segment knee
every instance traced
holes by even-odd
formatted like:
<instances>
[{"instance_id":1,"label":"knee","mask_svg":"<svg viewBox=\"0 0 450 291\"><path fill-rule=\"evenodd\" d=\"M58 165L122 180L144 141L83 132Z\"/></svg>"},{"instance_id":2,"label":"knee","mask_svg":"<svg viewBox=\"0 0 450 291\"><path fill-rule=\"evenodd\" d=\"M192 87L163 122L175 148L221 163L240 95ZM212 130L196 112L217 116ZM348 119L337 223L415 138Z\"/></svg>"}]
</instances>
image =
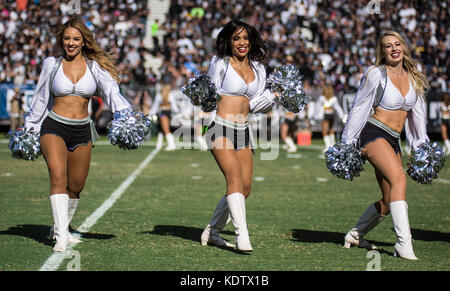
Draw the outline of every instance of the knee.
<instances>
[{"instance_id":1,"label":"knee","mask_svg":"<svg viewBox=\"0 0 450 291\"><path fill-rule=\"evenodd\" d=\"M385 201L383 198L382 200L378 201L375 205L376 208L379 213L383 216L387 216L390 212L389 205L389 201Z\"/></svg>"},{"instance_id":2,"label":"knee","mask_svg":"<svg viewBox=\"0 0 450 291\"><path fill-rule=\"evenodd\" d=\"M248 198L249 194L250 196L252 186L251 183L244 183L243 188L243 193L246 198Z\"/></svg>"},{"instance_id":3,"label":"knee","mask_svg":"<svg viewBox=\"0 0 450 291\"><path fill-rule=\"evenodd\" d=\"M69 195L72 195L77 197L78 199L80 194L84 188L85 184L84 181L78 181L80 182L70 183L71 184L67 185L67 188L66 188Z\"/></svg>"},{"instance_id":4,"label":"knee","mask_svg":"<svg viewBox=\"0 0 450 291\"><path fill-rule=\"evenodd\" d=\"M66 186L67 181L67 177L65 173L62 171L53 170L49 170L50 182L52 188L60 188L64 189Z\"/></svg>"},{"instance_id":5,"label":"knee","mask_svg":"<svg viewBox=\"0 0 450 291\"><path fill-rule=\"evenodd\" d=\"M243 187L243 181L241 172L237 170L233 170L226 174L225 176L227 184L228 185L238 186Z\"/></svg>"},{"instance_id":6,"label":"knee","mask_svg":"<svg viewBox=\"0 0 450 291\"><path fill-rule=\"evenodd\" d=\"M393 186L406 190L407 182L405 174L402 168L401 170L397 171L395 175L391 178L389 182L391 185L391 187L395 187Z\"/></svg>"}]
</instances>

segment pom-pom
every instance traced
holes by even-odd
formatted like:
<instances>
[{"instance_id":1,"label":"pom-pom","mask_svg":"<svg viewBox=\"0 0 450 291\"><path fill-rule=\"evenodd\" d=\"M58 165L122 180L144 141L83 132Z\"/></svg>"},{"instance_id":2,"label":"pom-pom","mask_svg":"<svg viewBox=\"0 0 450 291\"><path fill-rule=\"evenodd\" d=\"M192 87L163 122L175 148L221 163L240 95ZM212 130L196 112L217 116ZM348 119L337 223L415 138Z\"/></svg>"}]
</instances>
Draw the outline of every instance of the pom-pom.
<instances>
[{"instance_id":1,"label":"pom-pom","mask_svg":"<svg viewBox=\"0 0 450 291\"><path fill-rule=\"evenodd\" d=\"M327 149L325 153L326 163L327 168L332 174L338 178L346 179L351 181L355 177L359 177L359 172L363 170L363 166L365 162L361 152L352 145L343 143L338 143Z\"/></svg>"},{"instance_id":2,"label":"pom-pom","mask_svg":"<svg viewBox=\"0 0 450 291\"><path fill-rule=\"evenodd\" d=\"M9 149L12 153L12 157L17 159L21 159L33 161L37 159L41 155L40 147L40 143L39 139L40 135L39 132L34 132L33 129L29 130L25 128L20 128L16 130L9 130L8 134L10 138Z\"/></svg>"},{"instance_id":3,"label":"pom-pom","mask_svg":"<svg viewBox=\"0 0 450 291\"><path fill-rule=\"evenodd\" d=\"M136 149L144 141L144 137L150 133L151 125L152 123L150 119L141 112L134 111L134 112L125 109L123 110L114 112L113 120L108 124L107 128L108 130L107 137L109 141L112 145L116 145L120 148L125 150L129 150Z\"/></svg>"},{"instance_id":4,"label":"pom-pom","mask_svg":"<svg viewBox=\"0 0 450 291\"><path fill-rule=\"evenodd\" d=\"M279 100L281 105L288 111L296 113L304 109L307 104L309 100L304 91L302 80L303 76L301 76L300 72L296 66L290 65L284 65L279 67L278 67L269 75L268 80L270 84L272 92L279 94Z\"/></svg>"},{"instance_id":5,"label":"pom-pom","mask_svg":"<svg viewBox=\"0 0 450 291\"><path fill-rule=\"evenodd\" d=\"M412 147L407 166L407 173L411 179L421 184L428 184L430 183L439 176L439 172L444 165L445 159L445 154L443 148L437 143L424 142L418 146Z\"/></svg>"},{"instance_id":6,"label":"pom-pom","mask_svg":"<svg viewBox=\"0 0 450 291\"><path fill-rule=\"evenodd\" d=\"M216 87L209 76L205 74L202 74L190 79L187 85L183 86L181 89L184 94L189 97L192 103L196 106L200 106L204 112L210 112L215 109L220 98L220 95L216 91Z\"/></svg>"}]
</instances>

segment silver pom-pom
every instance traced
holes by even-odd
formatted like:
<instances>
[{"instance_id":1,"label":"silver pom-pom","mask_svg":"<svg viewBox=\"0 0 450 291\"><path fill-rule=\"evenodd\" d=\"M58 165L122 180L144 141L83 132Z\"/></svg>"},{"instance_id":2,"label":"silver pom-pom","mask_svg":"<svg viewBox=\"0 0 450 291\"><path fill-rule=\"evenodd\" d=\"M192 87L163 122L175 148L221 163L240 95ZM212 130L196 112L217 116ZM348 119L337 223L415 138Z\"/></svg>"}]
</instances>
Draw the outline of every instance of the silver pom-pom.
<instances>
[{"instance_id":1,"label":"silver pom-pom","mask_svg":"<svg viewBox=\"0 0 450 291\"><path fill-rule=\"evenodd\" d=\"M210 112L215 109L220 98L220 95L216 91L216 87L209 76L205 74L202 74L190 79L187 85L183 86L181 89L184 94L189 97L192 103L196 106L200 106L204 112Z\"/></svg>"},{"instance_id":2,"label":"silver pom-pom","mask_svg":"<svg viewBox=\"0 0 450 291\"><path fill-rule=\"evenodd\" d=\"M120 148L125 150L129 150L136 149L144 141L144 137L150 133L151 125L151 120L141 112L134 111L132 112L128 110L124 109L124 110L114 112L113 120L108 124L107 128L108 130L107 137L109 141L112 145L116 145Z\"/></svg>"},{"instance_id":3,"label":"silver pom-pom","mask_svg":"<svg viewBox=\"0 0 450 291\"><path fill-rule=\"evenodd\" d=\"M346 179L351 181L355 177L359 177L359 172L363 170L363 166L365 161L360 151L350 144L338 143L327 149L325 153L326 163L327 168L332 174L338 178Z\"/></svg>"},{"instance_id":4,"label":"silver pom-pom","mask_svg":"<svg viewBox=\"0 0 450 291\"><path fill-rule=\"evenodd\" d=\"M443 148L437 143L424 142L418 146L412 147L407 166L407 173L411 179L421 184L428 184L430 183L439 176L439 172L444 165L445 159L445 154Z\"/></svg>"},{"instance_id":5,"label":"silver pom-pom","mask_svg":"<svg viewBox=\"0 0 450 291\"><path fill-rule=\"evenodd\" d=\"M33 161L37 159L41 155L40 147L40 143L39 139L40 135L39 132L34 132L33 129L29 130L25 128L20 128L16 130L9 130L8 134L10 138L9 149L12 153L12 157L17 159L21 159Z\"/></svg>"},{"instance_id":6,"label":"silver pom-pom","mask_svg":"<svg viewBox=\"0 0 450 291\"><path fill-rule=\"evenodd\" d=\"M275 93L279 93L279 100L281 105L288 111L296 113L304 109L307 104L309 100L304 91L302 80L303 77L300 73L299 69L292 65L284 65L276 68L269 76L267 82L270 83L271 91Z\"/></svg>"}]
</instances>

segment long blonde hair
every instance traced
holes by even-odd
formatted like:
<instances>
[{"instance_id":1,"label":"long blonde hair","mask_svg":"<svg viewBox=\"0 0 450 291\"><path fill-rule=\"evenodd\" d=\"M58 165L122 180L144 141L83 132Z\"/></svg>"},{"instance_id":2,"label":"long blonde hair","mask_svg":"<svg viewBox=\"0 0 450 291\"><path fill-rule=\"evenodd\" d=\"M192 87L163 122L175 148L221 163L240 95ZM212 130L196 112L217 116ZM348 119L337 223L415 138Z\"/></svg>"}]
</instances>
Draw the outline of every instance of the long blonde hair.
<instances>
[{"instance_id":1,"label":"long blonde hair","mask_svg":"<svg viewBox=\"0 0 450 291\"><path fill-rule=\"evenodd\" d=\"M403 51L403 67L408 73L410 77L413 81L413 86L416 93L420 96L425 97L426 91L430 88L429 83L426 77L418 68L418 62L412 58L410 51L404 38L398 33L394 31L384 31L378 40L376 52L376 59L375 66L386 65L386 59L384 53L382 40L387 36L393 36L397 38L401 44Z\"/></svg>"},{"instance_id":2,"label":"long blonde hair","mask_svg":"<svg viewBox=\"0 0 450 291\"><path fill-rule=\"evenodd\" d=\"M70 27L75 28L80 31L82 35L84 43L85 44L82 48L82 53L86 58L91 59L96 61L102 69L108 71L116 82L120 84L120 79L116 68L113 63L111 55L106 52L102 50L95 40L92 32L88 29L80 18L72 18L65 23L58 29L57 36L57 44L59 48L63 50L63 38L65 30Z\"/></svg>"}]
</instances>

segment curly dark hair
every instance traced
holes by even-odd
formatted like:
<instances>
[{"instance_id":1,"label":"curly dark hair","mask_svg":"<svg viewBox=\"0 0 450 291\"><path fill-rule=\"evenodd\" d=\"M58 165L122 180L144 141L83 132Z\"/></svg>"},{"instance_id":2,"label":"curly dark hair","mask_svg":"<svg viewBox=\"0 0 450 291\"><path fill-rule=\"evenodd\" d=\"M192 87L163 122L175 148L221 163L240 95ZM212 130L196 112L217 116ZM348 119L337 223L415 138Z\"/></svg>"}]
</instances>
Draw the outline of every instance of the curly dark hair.
<instances>
[{"instance_id":1,"label":"curly dark hair","mask_svg":"<svg viewBox=\"0 0 450 291\"><path fill-rule=\"evenodd\" d=\"M250 45L249 58L252 61L256 61L266 65L268 61L268 49L259 32L252 26L242 21L238 20L232 20L225 25L218 35L216 43L216 48L217 56L223 58L229 56L231 56L232 52L231 47L231 38L236 31L244 28L248 33Z\"/></svg>"}]
</instances>

